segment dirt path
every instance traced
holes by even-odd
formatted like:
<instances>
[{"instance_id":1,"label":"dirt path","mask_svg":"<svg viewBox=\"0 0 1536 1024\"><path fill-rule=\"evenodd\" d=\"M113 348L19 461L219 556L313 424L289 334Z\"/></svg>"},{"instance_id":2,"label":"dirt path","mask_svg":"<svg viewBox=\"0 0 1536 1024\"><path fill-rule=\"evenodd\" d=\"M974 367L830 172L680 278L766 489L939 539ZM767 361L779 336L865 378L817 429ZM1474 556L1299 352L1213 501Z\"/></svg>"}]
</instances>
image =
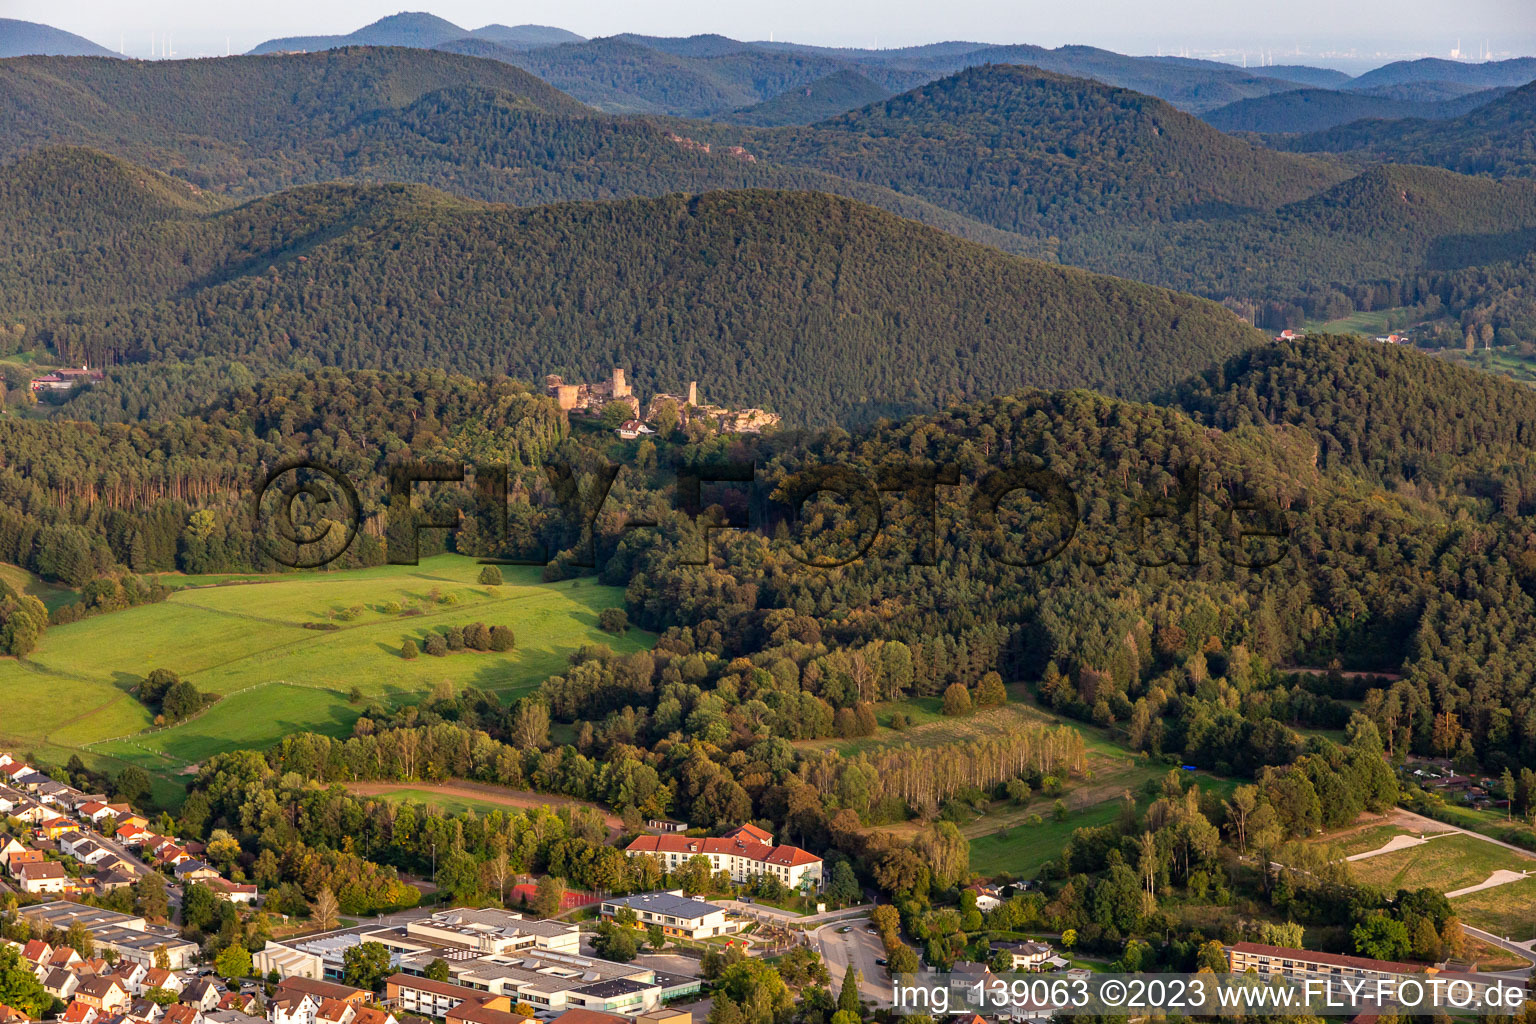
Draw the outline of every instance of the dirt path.
<instances>
[{"instance_id":1,"label":"dirt path","mask_svg":"<svg viewBox=\"0 0 1536 1024\"><path fill-rule=\"evenodd\" d=\"M467 800L472 800L520 809L544 807L553 809L562 806L577 806L593 808L601 812L606 826L615 834L623 828L622 820L610 810L594 804L566 797L515 790L487 784L463 780L456 780L445 784L418 782L386 783L382 782L365 782L352 784L347 787L350 792L362 796L378 796L401 791L426 791Z\"/></svg>"},{"instance_id":2,"label":"dirt path","mask_svg":"<svg viewBox=\"0 0 1536 1024\"><path fill-rule=\"evenodd\" d=\"M1481 883L1445 893L1448 899L1466 895L1524 879L1528 873L1503 869L1496 871Z\"/></svg>"},{"instance_id":3,"label":"dirt path","mask_svg":"<svg viewBox=\"0 0 1536 1024\"><path fill-rule=\"evenodd\" d=\"M1394 837L1381 847L1349 856L1346 860L1352 862L1359 861L1404 849L1426 844L1434 835L1427 836L1422 838L1416 836L1400 835ZM1436 833L1441 836L1454 833Z\"/></svg>"}]
</instances>

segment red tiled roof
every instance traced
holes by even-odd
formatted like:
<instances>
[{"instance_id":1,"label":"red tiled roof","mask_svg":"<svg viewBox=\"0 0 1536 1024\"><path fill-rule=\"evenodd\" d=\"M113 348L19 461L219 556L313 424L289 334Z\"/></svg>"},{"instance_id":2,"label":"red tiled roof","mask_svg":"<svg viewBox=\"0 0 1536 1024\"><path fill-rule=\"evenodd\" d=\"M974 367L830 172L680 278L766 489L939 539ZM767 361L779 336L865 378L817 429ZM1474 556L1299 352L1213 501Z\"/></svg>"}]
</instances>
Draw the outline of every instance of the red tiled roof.
<instances>
[{"instance_id":1,"label":"red tiled roof","mask_svg":"<svg viewBox=\"0 0 1536 1024\"><path fill-rule=\"evenodd\" d=\"M725 838L734 839L744 837L765 845L772 844L773 834L750 823L746 823L726 833Z\"/></svg>"},{"instance_id":2,"label":"red tiled roof","mask_svg":"<svg viewBox=\"0 0 1536 1024\"><path fill-rule=\"evenodd\" d=\"M745 839L721 837L707 838L693 838L672 834L655 836L640 835L627 847L627 851L658 854L739 856L765 863L788 866L796 866L821 862L821 858L799 848L785 845L770 847L765 844Z\"/></svg>"},{"instance_id":3,"label":"red tiled roof","mask_svg":"<svg viewBox=\"0 0 1536 1024\"><path fill-rule=\"evenodd\" d=\"M365 990L330 982L294 976L284 979L276 989L276 995L291 997L297 993L313 995L319 1000L331 998L353 1002L357 1002L366 998L368 994Z\"/></svg>"},{"instance_id":4,"label":"red tiled roof","mask_svg":"<svg viewBox=\"0 0 1536 1024\"><path fill-rule=\"evenodd\" d=\"M551 1024L630 1024L631 1018L599 1011L580 1008L568 1010L552 1020Z\"/></svg>"}]
</instances>

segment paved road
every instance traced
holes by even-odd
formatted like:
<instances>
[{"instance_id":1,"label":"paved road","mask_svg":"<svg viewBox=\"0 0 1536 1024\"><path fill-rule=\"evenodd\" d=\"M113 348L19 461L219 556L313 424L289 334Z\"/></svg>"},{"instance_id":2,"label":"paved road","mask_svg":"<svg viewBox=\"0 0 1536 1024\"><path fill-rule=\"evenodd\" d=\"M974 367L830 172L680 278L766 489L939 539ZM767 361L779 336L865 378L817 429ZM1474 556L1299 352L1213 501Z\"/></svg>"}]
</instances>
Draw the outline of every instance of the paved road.
<instances>
[{"instance_id":1,"label":"paved road","mask_svg":"<svg viewBox=\"0 0 1536 1024\"><path fill-rule=\"evenodd\" d=\"M841 987L844 974L851 965L861 972L860 990L862 997L880 1007L889 1006L891 1001L886 970L874 962L885 954L879 936L865 930L866 921L862 919L848 924L828 923L811 933L812 941L821 953L831 977L831 990L835 996ZM843 927L850 928L845 934L838 931Z\"/></svg>"},{"instance_id":2,"label":"paved road","mask_svg":"<svg viewBox=\"0 0 1536 1024\"><path fill-rule=\"evenodd\" d=\"M1471 926L1463 924L1463 931L1480 939L1523 958L1536 965L1536 954L1532 948L1536 940L1528 940L1522 943L1509 941L1504 938ZM1523 970L1512 972L1497 972L1524 976L1532 975L1533 968L1529 967Z\"/></svg>"}]
</instances>

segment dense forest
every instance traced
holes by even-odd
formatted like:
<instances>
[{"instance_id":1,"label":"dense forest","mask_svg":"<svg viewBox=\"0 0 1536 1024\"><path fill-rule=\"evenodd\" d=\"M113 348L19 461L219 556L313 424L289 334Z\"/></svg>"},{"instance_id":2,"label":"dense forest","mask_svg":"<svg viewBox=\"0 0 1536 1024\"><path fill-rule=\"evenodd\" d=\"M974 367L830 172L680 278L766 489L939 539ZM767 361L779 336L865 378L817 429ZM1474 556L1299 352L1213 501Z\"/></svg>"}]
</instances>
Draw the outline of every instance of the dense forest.
<instances>
[{"instance_id":1,"label":"dense forest","mask_svg":"<svg viewBox=\"0 0 1536 1024\"><path fill-rule=\"evenodd\" d=\"M1170 407L1132 404L1083 391L1028 391L845 434L697 440L677 453L690 464L745 458L758 465L754 489L709 497L716 516L750 517L761 529L715 535L713 565L694 566L693 532L663 460L617 482L596 537L604 581L628 586L629 618L727 662L787 642L820 643L869 667L893 641L906 647L897 690L882 689L881 672L845 666L837 690L811 689L829 711L796 710L802 729L837 729L836 711L861 701L979 686L988 672L1038 683L1042 699L1065 712L1128 729L1134 746L1177 751L1189 762L1245 770L1288 763L1298 748L1285 731L1260 731L1267 716L1337 728L1348 714L1283 678L1281 665L1330 665L1403 675L1392 687L1393 715L1377 721L1389 743L1432 752L1446 739L1435 719L1455 718L1472 754L1491 769L1536 755L1536 703L1526 625L1536 612L1536 550L1521 525L1536 506L1536 398L1518 385L1408 351L1345 339L1315 338L1248 352L1169 394ZM460 542L478 553L541 546L560 553L575 541L537 470L557 449L588 473L601 461L546 400L514 385L432 375L330 374L285 378L232 391L188 421L149 408L141 425L13 422L6 442L8 510L0 557L78 585L98 574L156 569L233 570L260 562L246 507L252 467L309 451L369 478L397 459L443 450L510 454L523 496L506 541L470 528ZM912 461L955 468L956 489L943 489L931 522L889 497L877 545L825 495L796 511L800 473L834 465L871 480ZM583 682L575 696L550 691L551 704L588 721L636 702ZM365 527L350 559L381 559L383 493L363 495ZM1015 472L1040 499L998 501ZM1269 694L1243 703L1241 713L1218 696L1230 687ZM494 401L496 426L465 416L474 401ZM436 500L470 510L473 498L447 489ZM625 531L626 517L657 520L659 531ZM549 571L572 572L561 554Z\"/></svg>"},{"instance_id":2,"label":"dense forest","mask_svg":"<svg viewBox=\"0 0 1536 1024\"><path fill-rule=\"evenodd\" d=\"M857 71L846 70L836 72L801 87L797 87L765 101L744 108L720 119L733 123L763 126L807 125L889 98L891 92Z\"/></svg>"},{"instance_id":3,"label":"dense forest","mask_svg":"<svg viewBox=\"0 0 1536 1024\"><path fill-rule=\"evenodd\" d=\"M1340 171L1328 165L1254 148L1153 97L1026 67L994 64L968 70L808 129L757 134L749 146L768 158L910 192L1006 229L1031 234L1077 233L1105 223L1162 221L1199 216L1204 211L1266 209L1305 197L1338 180Z\"/></svg>"},{"instance_id":4,"label":"dense forest","mask_svg":"<svg viewBox=\"0 0 1536 1024\"><path fill-rule=\"evenodd\" d=\"M1520 300L1511 309L1496 282L1521 275L1517 261L1527 247L1519 190L1495 195L1484 184L1389 166L1365 173L1327 158L1278 152L1223 133L1152 96L1048 71L1004 64L971 67L886 100L867 91L898 89L903 59L942 73L965 49L889 54L883 71L836 69L840 51L756 48L711 36L682 41L624 37L520 50L519 62L571 60L570 75L603 75L585 64L606 53L657 90L702 88L699 67L726 68L710 88L724 120L756 121L733 82L758 81L741 69L802 61L807 80L768 99L767 126L600 113L503 61L422 49L350 47L318 53L193 63L27 58L0 63L0 155L21 155L47 144L85 145L146 164L220 196L250 197L315 182L419 182L467 198L524 205L745 188L810 190L845 196L1006 251L1076 264L1222 300L1266 327L1295 326L1299 319L1335 319L1358 309L1422 308L1426 318L1453 316L1477 331L1485 321L1526 341L1531 313ZM1391 140L1412 139L1420 123L1461 136L1451 167L1467 171L1520 170L1456 162L1480 152L1521 153L1503 137L1517 131L1528 90L1517 90L1466 115L1433 122L1391 121ZM874 99L859 109L808 125L796 125L824 100L833 107ZM1093 73L1132 59L1086 50L1071 55ZM995 60L1048 60L1064 51L997 47ZM1403 208L1381 190L1403 182L1403 191L1430 198L1428 209ZM1488 208L1511 202L1517 223L1489 229ZM1159 66L1171 79L1206 71L1170 60ZM637 70L657 61L693 63L655 76ZM1445 163L1429 153L1375 154L1416 163ZM497 47L488 37L467 40L461 48L479 51ZM1422 102L1350 92L1353 101ZM1300 147L1315 134L1285 137L1284 146Z\"/></svg>"},{"instance_id":5,"label":"dense forest","mask_svg":"<svg viewBox=\"0 0 1536 1024\"><path fill-rule=\"evenodd\" d=\"M27 194L57 189L74 198L74 218L98 225L88 239L66 230L24 234L0 268L6 304L0 322L26 325L22 344L45 344L65 362L99 365L155 359L233 358L258 368L310 363L351 368L439 368L541 379L546 372L593 380L620 365L646 390L674 390L695 379L714 400L776 409L800 425L862 420L1030 385L1059 387L1085 384L1140 398L1261 339L1221 306L1163 290L1005 255L856 203L823 194L751 191L516 209L468 203L415 186L321 186L292 190L211 215L189 218L181 205L148 224L132 213L162 202L163 185L99 154L47 153L12 168Z\"/></svg>"},{"instance_id":6,"label":"dense forest","mask_svg":"<svg viewBox=\"0 0 1536 1024\"><path fill-rule=\"evenodd\" d=\"M1515 89L1460 116L1438 120L1364 121L1276 141L1278 145L1292 151L1340 154L1355 158L1439 166L1467 174L1485 174L1530 177L1536 174L1536 133L1536 81Z\"/></svg>"},{"instance_id":7,"label":"dense forest","mask_svg":"<svg viewBox=\"0 0 1536 1024\"><path fill-rule=\"evenodd\" d=\"M1202 119L1224 131L1269 134L1316 132L1366 119L1388 120L1409 118L1438 119L1454 117L1482 106L1503 94L1503 89L1481 90L1449 99L1422 100L1354 91L1319 89L1303 89L1240 101L1203 114Z\"/></svg>"}]
</instances>

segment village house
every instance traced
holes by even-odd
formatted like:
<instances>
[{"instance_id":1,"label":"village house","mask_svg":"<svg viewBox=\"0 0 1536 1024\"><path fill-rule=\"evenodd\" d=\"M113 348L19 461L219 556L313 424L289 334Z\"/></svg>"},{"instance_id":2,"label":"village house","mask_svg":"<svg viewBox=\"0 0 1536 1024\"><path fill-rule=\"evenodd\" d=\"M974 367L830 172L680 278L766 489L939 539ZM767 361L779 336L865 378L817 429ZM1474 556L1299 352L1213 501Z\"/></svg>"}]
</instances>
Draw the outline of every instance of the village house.
<instances>
[{"instance_id":1,"label":"village house","mask_svg":"<svg viewBox=\"0 0 1536 1024\"><path fill-rule=\"evenodd\" d=\"M141 996L151 990L157 989L179 995L183 989L184 984L180 976L173 971L155 967L150 967L146 971L135 994Z\"/></svg>"},{"instance_id":2,"label":"village house","mask_svg":"<svg viewBox=\"0 0 1536 1024\"><path fill-rule=\"evenodd\" d=\"M93 1024L101 1015L100 1011L94 1007L78 1001L74 1001L69 1004L64 1013L57 1019L64 1024Z\"/></svg>"},{"instance_id":3,"label":"village house","mask_svg":"<svg viewBox=\"0 0 1536 1024\"><path fill-rule=\"evenodd\" d=\"M652 434L656 432L640 420L630 419L621 424L615 430L616 435L622 440L633 440L645 435Z\"/></svg>"},{"instance_id":4,"label":"village house","mask_svg":"<svg viewBox=\"0 0 1536 1024\"><path fill-rule=\"evenodd\" d=\"M315 1024L351 1024L357 1014L357 1008L351 1003L336 999L325 999L320 1004L316 1011L314 1019Z\"/></svg>"},{"instance_id":5,"label":"village house","mask_svg":"<svg viewBox=\"0 0 1536 1024\"><path fill-rule=\"evenodd\" d=\"M63 866L54 862L38 861L21 864L14 873L20 889L28 894L61 893L70 887L71 880Z\"/></svg>"},{"instance_id":6,"label":"village house","mask_svg":"<svg viewBox=\"0 0 1536 1024\"><path fill-rule=\"evenodd\" d=\"M244 993L237 991L230 991L223 994L217 1004L217 1009L236 1012L249 1016L255 1014L258 1002L254 994Z\"/></svg>"},{"instance_id":7,"label":"village house","mask_svg":"<svg viewBox=\"0 0 1536 1024\"><path fill-rule=\"evenodd\" d=\"M319 1003L314 996L303 992L291 992L285 995L280 989L268 1003L266 1018L270 1024L314 1024Z\"/></svg>"},{"instance_id":8,"label":"village house","mask_svg":"<svg viewBox=\"0 0 1536 1024\"><path fill-rule=\"evenodd\" d=\"M995 948L1011 956L1011 969L1015 971L1029 971L1034 972L1043 970L1050 966L1056 966L1051 962L1055 959L1053 949L1049 944L1036 941L1011 941L999 943Z\"/></svg>"},{"instance_id":9,"label":"village house","mask_svg":"<svg viewBox=\"0 0 1536 1024\"><path fill-rule=\"evenodd\" d=\"M25 852L27 848L14 838L8 836L0 835L0 865L5 867L8 872L11 855Z\"/></svg>"},{"instance_id":10,"label":"village house","mask_svg":"<svg viewBox=\"0 0 1536 1024\"><path fill-rule=\"evenodd\" d=\"M70 819L56 816L38 823L35 827L36 834L40 837L55 841L65 834L79 831L79 825Z\"/></svg>"},{"instance_id":11,"label":"village house","mask_svg":"<svg viewBox=\"0 0 1536 1024\"><path fill-rule=\"evenodd\" d=\"M202 881L219 877L218 872L209 865L202 861L188 858L177 862L174 867L175 878L182 883Z\"/></svg>"},{"instance_id":12,"label":"village house","mask_svg":"<svg viewBox=\"0 0 1536 1024\"><path fill-rule=\"evenodd\" d=\"M182 992L179 1000L183 1004L197 1007L201 1011L207 1011L216 1008L222 993L218 987L210 978L200 977L188 984Z\"/></svg>"},{"instance_id":13,"label":"village house","mask_svg":"<svg viewBox=\"0 0 1536 1024\"><path fill-rule=\"evenodd\" d=\"M47 970L41 980L43 986L46 992L62 1001L68 1002L73 996L80 984L81 978L73 972L61 967Z\"/></svg>"},{"instance_id":14,"label":"village house","mask_svg":"<svg viewBox=\"0 0 1536 1024\"><path fill-rule=\"evenodd\" d=\"M199 1007L183 1003L167 1007L160 1024L202 1024L203 1014Z\"/></svg>"},{"instance_id":15,"label":"village house","mask_svg":"<svg viewBox=\"0 0 1536 1024\"><path fill-rule=\"evenodd\" d=\"M130 992L116 979L109 976L88 977L81 982L74 995L74 1000L94 1008L104 1013L117 1013L127 1008L130 998Z\"/></svg>"}]
</instances>

